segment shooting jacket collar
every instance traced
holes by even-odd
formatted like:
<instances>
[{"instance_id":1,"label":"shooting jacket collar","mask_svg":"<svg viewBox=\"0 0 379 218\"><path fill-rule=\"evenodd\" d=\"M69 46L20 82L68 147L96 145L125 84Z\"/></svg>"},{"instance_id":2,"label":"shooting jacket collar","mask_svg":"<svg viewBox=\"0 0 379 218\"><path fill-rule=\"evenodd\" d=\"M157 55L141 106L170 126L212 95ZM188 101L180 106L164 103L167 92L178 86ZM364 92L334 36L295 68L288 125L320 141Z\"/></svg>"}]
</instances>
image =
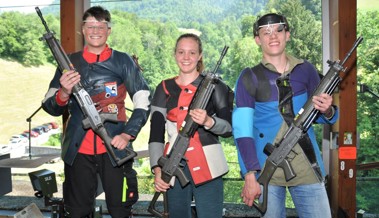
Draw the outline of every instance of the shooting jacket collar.
<instances>
[{"instance_id":1,"label":"shooting jacket collar","mask_svg":"<svg viewBox=\"0 0 379 218\"><path fill-rule=\"evenodd\" d=\"M299 64L305 63L303 59L299 59L287 54L286 55L286 56L288 63L289 66L288 69L283 75L287 75L288 74ZM279 73L273 64L270 63L264 59L262 59L261 63L267 68L272 71L274 72L278 72Z\"/></svg>"}]
</instances>

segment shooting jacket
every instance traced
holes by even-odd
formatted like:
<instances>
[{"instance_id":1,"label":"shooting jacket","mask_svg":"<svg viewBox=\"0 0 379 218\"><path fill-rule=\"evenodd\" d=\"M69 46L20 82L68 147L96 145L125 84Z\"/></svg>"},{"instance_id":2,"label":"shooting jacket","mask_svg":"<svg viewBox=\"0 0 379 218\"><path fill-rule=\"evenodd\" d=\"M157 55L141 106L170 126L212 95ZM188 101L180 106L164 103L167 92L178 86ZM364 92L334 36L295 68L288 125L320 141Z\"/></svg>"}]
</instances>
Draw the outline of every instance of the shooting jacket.
<instances>
[{"instance_id":1,"label":"shooting jacket","mask_svg":"<svg viewBox=\"0 0 379 218\"><path fill-rule=\"evenodd\" d=\"M215 122L214 126L209 129L205 129L203 125L199 127L191 139L185 155L190 172L193 180L196 185L201 184L228 173L228 167L218 136L225 137L229 137L232 135L231 122L231 114L233 98L233 92L220 80L214 90L206 109L208 115L212 117ZM179 130L188 112L188 109L192 99L203 76L201 74L195 81L186 86L180 86L176 83L174 78L162 81L157 87L152 101L151 110L151 131L149 141L150 164L152 168L158 166L158 159L163 155L167 155L172 148ZM165 133L167 130L168 142L169 143L165 144Z\"/></svg>"},{"instance_id":2,"label":"shooting jacket","mask_svg":"<svg viewBox=\"0 0 379 218\"><path fill-rule=\"evenodd\" d=\"M279 110L279 94L276 82L279 77L284 75L277 72L271 64L262 62L263 68L262 75L253 72L252 68L245 68L241 73L236 83L235 92L236 104L233 113L233 132L238 152L238 157L242 176L249 171L260 171L264 166L267 156L264 152L264 148L267 143L274 143L283 136L288 127ZM297 114L316 88L320 81L320 77L313 65L304 60L297 59L291 56L287 56L290 66L289 72L287 72L292 89L292 106L294 114ZM270 184L287 186L320 182L317 177L308 161L306 156L298 144L294 148L296 155L291 154L289 159L297 176L288 182L285 181L283 170L279 167L270 181ZM307 132L316 157L316 162L321 170L322 176L325 176L325 171L319 148L316 141L314 130L311 126ZM338 119L338 109L331 120L327 119L324 115L320 114L315 121L317 123L332 124Z\"/></svg>"},{"instance_id":3,"label":"shooting jacket","mask_svg":"<svg viewBox=\"0 0 379 218\"><path fill-rule=\"evenodd\" d=\"M111 56L103 62L87 63L83 56L83 52L79 52L68 55L71 61L81 76L81 84L91 97L97 108L103 112L116 112L118 122L105 122L104 125L107 130L110 137L124 133L136 137L146 122L150 112L150 91L138 67L131 57L125 53L112 50ZM42 103L43 109L51 115L56 116L62 115L68 110L69 115L65 132L62 137L62 159L68 164L72 165L87 131L83 128L82 123L84 116L80 106L72 94L68 103L62 106L57 103L56 95L60 87L59 79L61 76L61 72L58 68L54 77L49 86L49 89ZM125 98L128 93L133 102L134 108L132 115L128 119L125 113Z\"/></svg>"}]
</instances>

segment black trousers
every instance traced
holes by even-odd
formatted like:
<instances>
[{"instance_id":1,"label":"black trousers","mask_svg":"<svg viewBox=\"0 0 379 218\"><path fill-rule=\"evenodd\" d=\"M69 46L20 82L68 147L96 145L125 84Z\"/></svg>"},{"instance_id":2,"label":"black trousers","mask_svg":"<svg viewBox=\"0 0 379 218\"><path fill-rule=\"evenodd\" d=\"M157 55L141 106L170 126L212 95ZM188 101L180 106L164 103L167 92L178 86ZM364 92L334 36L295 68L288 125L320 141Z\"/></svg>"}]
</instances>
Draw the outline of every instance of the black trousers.
<instances>
[{"instance_id":1,"label":"black trousers","mask_svg":"<svg viewBox=\"0 0 379 218\"><path fill-rule=\"evenodd\" d=\"M95 199L97 195L98 183L98 176L99 174L105 195L106 202L109 214L114 218L125 218L130 216L132 206L138 199L138 187L136 175L136 171L132 168L133 160L128 161L124 165L114 168L107 153L99 155L87 155L79 153L75 159L74 164L71 166L66 163L64 168L65 176L65 180L63 184L63 196L66 212L70 218L74 218L91 217L95 206Z\"/></svg>"}]
</instances>

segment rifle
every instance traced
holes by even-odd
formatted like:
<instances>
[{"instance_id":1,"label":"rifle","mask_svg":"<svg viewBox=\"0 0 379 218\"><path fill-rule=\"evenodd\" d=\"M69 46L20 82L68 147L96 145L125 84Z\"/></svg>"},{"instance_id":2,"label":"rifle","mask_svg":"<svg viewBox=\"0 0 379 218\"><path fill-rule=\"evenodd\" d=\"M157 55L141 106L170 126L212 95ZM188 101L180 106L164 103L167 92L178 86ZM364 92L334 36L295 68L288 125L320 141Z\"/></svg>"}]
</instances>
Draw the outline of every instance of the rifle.
<instances>
[{"instance_id":1,"label":"rifle","mask_svg":"<svg viewBox=\"0 0 379 218\"><path fill-rule=\"evenodd\" d=\"M267 143L264 151L269 153L262 171L257 181L263 188L263 201L262 203L254 201L253 205L262 213L265 213L267 209L267 204L268 184L276 169L279 167L283 169L286 180L287 182L297 176L293 171L291 164L286 158L290 153L292 149L306 133L319 114L319 110L315 109L311 97L307 101L305 104L295 117L291 125L287 131L279 141L279 142L274 145ZM363 39L361 36L355 42L353 46L344 59L341 64L337 61L327 61L330 67L327 73L323 78L314 92L312 96L318 95L324 93L331 95L339 84L341 80L338 73L341 71L345 72L346 68L342 67Z\"/></svg>"},{"instance_id":2,"label":"rifle","mask_svg":"<svg viewBox=\"0 0 379 218\"><path fill-rule=\"evenodd\" d=\"M208 103L216 85L219 81L219 77L216 73L220 65L223 58L228 50L228 46L225 46L217 63L213 72L206 73L199 85L189 106L188 112L183 122L170 152L167 156L159 157L158 164L162 169L161 179L168 184L173 176L177 177L182 187L189 183L189 179L185 176L181 162L184 158L185 153L188 147L190 139L194 134L198 127L198 124L194 122L189 114L189 111L193 109L205 109ZM148 208L149 212L158 217L163 217L168 218L168 212L167 193L163 191L164 212L159 212L155 207L155 203L162 192L156 192Z\"/></svg>"},{"instance_id":3,"label":"rifle","mask_svg":"<svg viewBox=\"0 0 379 218\"><path fill-rule=\"evenodd\" d=\"M84 86L80 82L73 87L73 94L80 106L85 118L83 119L82 123L84 129L92 128L95 133L100 136L104 143L111 160L113 167L120 166L127 161L131 159L138 154L127 146L124 150L120 150L112 146L111 143L112 138L109 135L103 123L106 121L117 122L117 113L99 113L96 108L90 96L87 91L82 87ZM62 47L57 40L54 35L49 29L45 21L39 8L37 6L35 9L43 24L47 32L43 36L41 39L46 41L56 61L61 72L64 73L70 70L75 70L75 68L64 51Z\"/></svg>"}]
</instances>

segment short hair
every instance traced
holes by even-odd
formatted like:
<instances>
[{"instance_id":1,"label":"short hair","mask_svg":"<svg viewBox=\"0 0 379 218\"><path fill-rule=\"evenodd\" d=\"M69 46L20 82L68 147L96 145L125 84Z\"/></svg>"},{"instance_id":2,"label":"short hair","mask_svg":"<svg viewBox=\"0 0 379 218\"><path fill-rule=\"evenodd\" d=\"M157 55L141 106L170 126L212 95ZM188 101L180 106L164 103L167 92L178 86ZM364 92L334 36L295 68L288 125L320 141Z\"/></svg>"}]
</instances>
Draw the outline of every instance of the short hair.
<instances>
[{"instance_id":1,"label":"short hair","mask_svg":"<svg viewBox=\"0 0 379 218\"><path fill-rule=\"evenodd\" d=\"M102 21L104 20L108 22L111 22L111 16L109 11L100 6L94 6L85 11L84 15L83 13L82 21L85 21L87 18L92 16L93 17L98 21Z\"/></svg>"},{"instance_id":2,"label":"short hair","mask_svg":"<svg viewBox=\"0 0 379 218\"><path fill-rule=\"evenodd\" d=\"M253 32L254 36L258 36L259 34L259 29L263 26L273 24L283 24L285 27L285 31L289 31L289 26L286 17L282 15L274 13L270 13L268 14L263 15L265 16L259 17L259 15L253 26Z\"/></svg>"}]
</instances>

